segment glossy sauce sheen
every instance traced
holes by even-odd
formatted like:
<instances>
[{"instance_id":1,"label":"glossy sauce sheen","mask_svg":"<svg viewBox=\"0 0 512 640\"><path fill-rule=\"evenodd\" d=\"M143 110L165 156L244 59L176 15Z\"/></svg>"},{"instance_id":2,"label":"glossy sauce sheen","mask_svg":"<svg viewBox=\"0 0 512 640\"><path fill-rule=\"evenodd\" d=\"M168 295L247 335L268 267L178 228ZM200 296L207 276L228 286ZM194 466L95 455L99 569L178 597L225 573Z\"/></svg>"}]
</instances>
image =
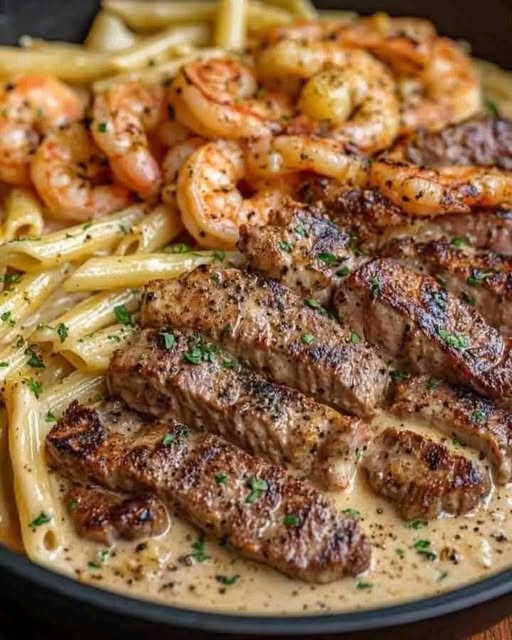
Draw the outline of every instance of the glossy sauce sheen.
<instances>
[{"instance_id":1,"label":"glossy sauce sheen","mask_svg":"<svg viewBox=\"0 0 512 640\"><path fill-rule=\"evenodd\" d=\"M131 542L116 543L106 555L104 546L80 539L73 532L64 509L61 517L65 528L65 542L56 552L50 568L72 575L78 580L135 596L188 607L250 613L291 614L362 609L384 604L392 604L440 593L479 579L512 565L512 484L494 489L486 503L474 514L456 518L444 518L417 529L398 517L390 504L371 493L361 468L351 491L332 495L340 509L358 509L363 527L373 543L372 569L358 578L345 579L326 585L309 585L288 578L269 568L244 560L212 540L206 539L203 547L197 545L199 532L172 513L170 529L158 538L143 543ZM399 421L386 415L375 418L373 427L377 430L385 426L405 426L423 432L427 431L408 422ZM431 559L414 548L414 543L427 540L437 559ZM67 486L56 474L52 485L61 503ZM447 443L469 456L475 455L470 448Z\"/></svg>"}]
</instances>

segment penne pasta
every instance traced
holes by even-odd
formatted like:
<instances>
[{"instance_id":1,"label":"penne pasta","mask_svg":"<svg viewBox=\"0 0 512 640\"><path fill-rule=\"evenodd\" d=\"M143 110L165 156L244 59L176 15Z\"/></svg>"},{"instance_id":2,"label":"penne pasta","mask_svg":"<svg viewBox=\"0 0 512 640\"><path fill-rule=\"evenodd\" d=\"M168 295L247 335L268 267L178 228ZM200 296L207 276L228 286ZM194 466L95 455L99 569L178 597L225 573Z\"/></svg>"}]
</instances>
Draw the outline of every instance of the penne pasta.
<instances>
[{"instance_id":1,"label":"penne pasta","mask_svg":"<svg viewBox=\"0 0 512 640\"><path fill-rule=\"evenodd\" d=\"M51 343L53 350L57 353L67 349L69 344L106 326L115 323L122 314L130 314L138 308L139 304L138 294L128 290L111 293L99 293L84 300L75 307L55 319L51 325L40 326L31 337L32 341L38 343ZM126 315L126 323L131 320L131 316Z\"/></svg>"},{"instance_id":2,"label":"penne pasta","mask_svg":"<svg viewBox=\"0 0 512 640\"><path fill-rule=\"evenodd\" d=\"M209 26L205 24L172 26L154 35L146 37L138 42L128 49L124 50L112 58L112 64L114 68L120 71L135 69L147 66L149 64L153 63L166 54L174 47L185 44L200 45L204 45L209 42L211 35L211 30Z\"/></svg>"},{"instance_id":3,"label":"penne pasta","mask_svg":"<svg viewBox=\"0 0 512 640\"><path fill-rule=\"evenodd\" d=\"M25 318L36 312L40 308L50 295L63 281L69 273L69 268L66 264L40 273L23 275L10 289L4 290L0 296L0 343L5 344L16 335Z\"/></svg>"},{"instance_id":4,"label":"penne pasta","mask_svg":"<svg viewBox=\"0 0 512 640\"><path fill-rule=\"evenodd\" d=\"M132 46L136 43L137 39L134 33L130 31L122 19L118 16L107 11L100 11L96 14L85 41L85 46L90 49L105 52L118 51Z\"/></svg>"},{"instance_id":5,"label":"penne pasta","mask_svg":"<svg viewBox=\"0 0 512 640\"><path fill-rule=\"evenodd\" d=\"M110 360L114 352L121 347L128 338L133 334L134 328L128 325L117 324L112 326L106 327L90 335L85 336L76 340L67 342L65 346L61 351L61 355L80 371L91 372L106 372L109 366Z\"/></svg>"},{"instance_id":6,"label":"penne pasta","mask_svg":"<svg viewBox=\"0 0 512 640\"><path fill-rule=\"evenodd\" d=\"M175 23L209 21L213 20L216 12L216 6L214 2L208 1L188 1L174 2L160 1L146 2L146 0L103 0L102 5L103 9L107 10L121 17L128 26L136 31L146 32L161 29Z\"/></svg>"},{"instance_id":7,"label":"penne pasta","mask_svg":"<svg viewBox=\"0 0 512 640\"><path fill-rule=\"evenodd\" d=\"M22 188L13 188L8 194L5 200L4 207L4 220L3 224L4 238L4 242L18 238L39 236L43 231L44 221L42 207L40 202L35 195L30 189Z\"/></svg>"},{"instance_id":8,"label":"penne pasta","mask_svg":"<svg viewBox=\"0 0 512 640\"><path fill-rule=\"evenodd\" d=\"M134 225L132 232L122 238L114 253L117 255L124 255L147 252L151 252L161 248L168 244L178 236L184 229L179 212L176 208L165 204L160 204L151 213L144 217L142 221Z\"/></svg>"},{"instance_id":9,"label":"penne pasta","mask_svg":"<svg viewBox=\"0 0 512 640\"><path fill-rule=\"evenodd\" d=\"M0 466L0 543L15 551L21 552L23 548L19 523L14 494L12 465L9 454L8 427L7 417L5 408L0 408L0 460L3 462Z\"/></svg>"},{"instance_id":10,"label":"penne pasta","mask_svg":"<svg viewBox=\"0 0 512 640\"><path fill-rule=\"evenodd\" d=\"M61 380L42 391L39 402L41 415L47 417L49 413L53 419L58 419L71 403L75 400L82 403L91 403L100 400L106 390L106 385L104 376L93 373L86 373L75 371Z\"/></svg>"},{"instance_id":11,"label":"penne pasta","mask_svg":"<svg viewBox=\"0 0 512 640\"><path fill-rule=\"evenodd\" d=\"M219 0L215 22L214 36L213 40L214 46L225 49L235 51L239 51L244 49L246 41L247 21L247 0Z\"/></svg>"},{"instance_id":12,"label":"penne pasta","mask_svg":"<svg viewBox=\"0 0 512 640\"><path fill-rule=\"evenodd\" d=\"M64 285L65 291L84 291L118 289L129 287L140 287L152 279L161 278L167 279L174 278L203 264L207 264L218 258L220 252L205 252L187 253L176 255L172 255L164 253L140 254L99 258L92 258L82 265ZM236 252L225 253L225 260L239 263L241 255Z\"/></svg>"},{"instance_id":13,"label":"penne pasta","mask_svg":"<svg viewBox=\"0 0 512 640\"><path fill-rule=\"evenodd\" d=\"M129 233L133 224L141 220L144 214L144 205L135 205L109 216L33 238L26 238L9 242L0 247L0 261L17 269L32 271L51 267L68 261L83 260L95 252L112 249L124 234Z\"/></svg>"},{"instance_id":14,"label":"penne pasta","mask_svg":"<svg viewBox=\"0 0 512 640\"><path fill-rule=\"evenodd\" d=\"M310 0L265 0L270 4L275 5L288 10L294 15L304 19L313 20L318 18L318 12Z\"/></svg>"},{"instance_id":15,"label":"penne pasta","mask_svg":"<svg viewBox=\"0 0 512 640\"><path fill-rule=\"evenodd\" d=\"M62 509L60 502L54 499L50 481L50 476L44 455L44 440L51 424L40 418L40 409L35 395L26 381L18 381L8 386L6 403L9 422L9 447L14 479L14 488L24 549L30 559L48 566L59 554L62 542L59 526Z\"/></svg>"},{"instance_id":16,"label":"penne pasta","mask_svg":"<svg viewBox=\"0 0 512 640\"><path fill-rule=\"evenodd\" d=\"M262 4L254 0L249 2L247 12L247 23L249 33L256 35L260 34L266 30L275 26L286 25L293 22L294 17L290 12L280 8Z\"/></svg>"}]
</instances>

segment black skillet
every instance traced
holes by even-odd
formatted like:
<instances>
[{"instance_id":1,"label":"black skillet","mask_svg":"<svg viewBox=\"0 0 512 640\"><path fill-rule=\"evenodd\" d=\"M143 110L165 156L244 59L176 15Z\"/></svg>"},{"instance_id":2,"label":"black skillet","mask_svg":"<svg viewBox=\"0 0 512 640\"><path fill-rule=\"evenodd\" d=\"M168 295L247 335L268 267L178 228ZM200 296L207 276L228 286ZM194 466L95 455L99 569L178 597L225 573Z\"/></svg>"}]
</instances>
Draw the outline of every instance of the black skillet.
<instances>
[{"instance_id":1,"label":"black skillet","mask_svg":"<svg viewBox=\"0 0 512 640\"><path fill-rule=\"evenodd\" d=\"M455 640L484 628L512 612L512 569L444 595L384 608L352 613L302 617L271 617L228 615L200 611L200 601L197 611L164 606L120 596L78 583L37 566L0 546L0 634L25 638L60 637L64 630L74 638L132 638L192 637L200 632L215 637L226 633L238 636L299 635L305 634L314 637L326 634L332 637L347 633L358 638L376 638L375 630L379 629L379 638L448 638ZM319 2L323 7L357 10L363 13L385 10L393 14L431 17L442 33L471 41L475 55L493 60L512 69L512 46L509 39L512 22L512 2L508 0L487 0L483 3L470 0L380 0L362 0L350 3L336 2ZM51 39L80 41L97 7L96 0L0 0L0 43L14 43L24 33Z\"/></svg>"}]
</instances>

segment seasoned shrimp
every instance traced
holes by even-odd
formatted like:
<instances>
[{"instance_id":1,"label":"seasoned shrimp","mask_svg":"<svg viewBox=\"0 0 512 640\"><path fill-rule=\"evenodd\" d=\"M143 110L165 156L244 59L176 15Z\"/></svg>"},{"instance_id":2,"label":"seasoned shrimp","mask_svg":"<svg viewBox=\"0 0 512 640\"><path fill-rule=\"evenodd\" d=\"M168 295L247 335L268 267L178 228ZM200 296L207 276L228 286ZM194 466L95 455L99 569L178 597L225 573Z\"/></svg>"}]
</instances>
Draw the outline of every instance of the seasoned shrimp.
<instances>
[{"instance_id":1,"label":"seasoned shrimp","mask_svg":"<svg viewBox=\"0 0 512 640\"><path fill-rule=\"evenodd\" d=\"M475 208L494 208L501 204L512 202L512 173L496 169L470 166L450 166L434 169L421 167L404 160L401 150L397 150L373 161L370 172L369 185L378 189L385 196L408 213L417 216L435 216L451 213L466 213Z\"/></svg>"},{"instance_id":2,"label":"seasoned shrimp","mask_svg":"<svg viewBox=\"0 0 512 640\"><path fill-rule=\"evenodd\" d=\"M183 66L168 90L167 98L174 107L177 119L196 133L207 138L239 139L243 138L267 136L282 130L284 120L292 111L291 99L285 93L269 91L259 87L253 68L236 59L219 59L197 60Z\"/></svg>"},{"instance_id":3,"label":"seasoned shrimp","mask_svg":"<svg viewBox=\"0 0 512 640\"><path fill-rule=\"evenodd\" d=\"M164 118L165 109L163 89L158 85L146 85L134 82L114 86L94 98L92 132L98 145L109 159L112 170L119 182L143 198L151 198L158 193L161 183L161 174L158 162L153 153L147 135L155 131Z\"/></svg>"},{"instance_id":4,"label":"seasoned shrimp","mask_svg":"<svg viewBox=\"0 0 512 640\"><path fill-rule=\"evenodd\" d=\"M12 184L20 185L29 183L29 168L31 157L39 142L40 136L50 130L83 117L84 109L79 96L70 88L52 76L31 74L21 76L3 84L0 89L0 180Z\"/></svg>"},{"instance_id":5,"label":"seasoned shrimp","mask_svg":"<svg viewBox=\"0 0 512 640\"><path fill-rule=\"evenodd\" d=\"M368 162L366 158L348 149L342 142L325 138L306 135L283 135L268 139L264 138L248 143L247 165L251 174L271 178L303 171L312 172L339 180L349 186L363 186L367 180Z\"/></svg>"},{"instance_id":6,"label":"seasoned shrimp","mask_svg":"<svg viewBox=\"0 0 512 640\"><path fill-rule=\"evenodd\" d=\"M79 222L95 217L99 217L120 209L131 202L130 192L123 186L112 182L112 175L106 159L101 155L87 129L78 122L66 127L49 132L34 154L30 168L30 176L39 195L53 217L64 222Z\"/></svg>"},{"instance_id":7,"label":"seasoned shrimp","mask_svg":"<svg viewBox=\"0 0 512 640\"><path fill-rule=\"evenodd\" d=\"M409 105L405 103L402 108L402 122L401 133L406 133L418 128L425 128L431 130L439 130L450 124L462 121L479 112L482 107L482 97L480 83L476 72L469 58L453 41L443 38L439 38L434 45L432 58L424 71L417 77L422 94L417 104Z\"/></svg>"},{"instance_id":8,"label":"seasoned shrimp","mask_svg":"<svg viewBox=\"0 0 512 640\"><path fill-rule=\"evenodd\" d=\"M176 197L177 180L180 169L196 149L206 143L205 139L198 136L191 136L178 142L167 151L162 163L163 185L161 192L161 200L169 205L175 203Z\"/></svg>"},{"instance_id":9,"label":"seasoned shrimp","mask_svg":"<svg viewBox=\"0 0 512 640\"><path fill-rule=\"evenodd\" d=\"M177 186L177 201L186 228L199 244L210 248L229 249L234 248L238 239L238 227L245 223L265 225L271 210L282 207L290 198L289 192L283 188L281 183L260 184L258 190L248 197L241 190L247 175L243 146L236 141L220 140L202 145L194 152L180 169Z\"/></svg>"}]
</instances>

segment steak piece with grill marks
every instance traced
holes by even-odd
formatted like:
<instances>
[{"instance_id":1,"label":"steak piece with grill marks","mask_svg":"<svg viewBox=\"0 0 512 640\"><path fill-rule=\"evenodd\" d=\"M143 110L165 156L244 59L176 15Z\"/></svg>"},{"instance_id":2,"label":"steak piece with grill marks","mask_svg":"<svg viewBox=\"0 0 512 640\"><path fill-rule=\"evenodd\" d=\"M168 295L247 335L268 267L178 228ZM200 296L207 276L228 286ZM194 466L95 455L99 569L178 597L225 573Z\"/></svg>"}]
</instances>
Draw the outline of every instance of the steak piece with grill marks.
<instances>
[{"instance_id":1,"label":"steak piece with grill marks","mask_svg":"<svg viewBox=\"0 0 512 640\"><path fill-rule=\"evenodd\" d=\"M368 568L370 557L370 545L355 519L346 514L337 512L328 500L310 485L292 476L282 469L248 454L216 435L190 432L184 425L174 422L155 422L137 427L131 424L125 425L120 416L115 423L108 422L108 414L73 402L63 417L50 431L46 440L46 452L50 463L69 479L80 482L94 482L113 491L154 493L159 499L181 512L183 516L208 534L224 540L244 556L267 564L289 575L306 581L323 583L335 580L345 575L355 575Z\"/></svg>"},{"instance_id":2,"label":"steak piece with grill marks","mask_svg":"<svg viewBox=\"0 0 512 640\"><path fill-rule=\"evenodd\" d=\"M389 258L376 258L361 267L347 278L334 296L334 304L340 319L349 321L370 342L382 348L393 362L404 365L416 373L424 373L467 386L503 405L512 405L512 357L505 340L496 330L485 322L481 315L449 293L432 278L409 269Z\"/></svg>"},{"instance_id":3,"label":"steak piece with grill marks","mask_svg":"<svg viewBox=\"0 0 512 640\"><path fill-rule=\"evenodd\" d=\"M367 427L360 419L341 415L332 408L318 403L298 391L271 382L240 365L224 351L191 330L168 330L164 332L146 329L134 336L128 345L116 352L111 363L109 375L110 389L131 408L159 418L175 418L195 428L219 434L251 453L259 455L278 465L289 463L327 489L344 488L349 484L356 470L356 459L368 441Z\"/></svg>"},{"instance_id":4,"label":"steak piece with grill marks","mask_svg":"<svg viewBox=\"0 0 512 640\"><path fill-rule=\"evenodd\" d=\"M401 238L394 240L384 247L381 255L394 258L420 272L429 274L434 277L453 294L472 306L484 317L487 322L495 327L506 336L512 336L512 257L488 252L472 252L460 249L447 240L437 240L426 243L416 242L411 238Z\"/></svg>"},{"instance_id":5,"label":"steak piece with grill marks","mask_svg":"<svg viewBox=\"0 0 512 640\"><path fill-rule=\"evenodd\" d=\"M374 491L392 501L404 519L411 520L418 518L434 519L445 513L460 515L474 509L489 492L491 487L489 478L479 464L461 455L453 454L445 445L437 443L416 432L387 428L374 440L365 457L363 464L368 474L369 482Z\"/></svg>"},{"instance_id":6,"label":"steak piece with grill marks","mask_svg":"<svg viewBox=\"0 0 512 640\"><path fill-rule=\"evenodd\" d=\"M394 385L390 410L397 416L421 421L426 425L450 436L454 436L463 442L485 454L493 466L497 483L504 484L512 481L512 413L499 408L492 402L465 389L451 387L438 380L421 376L408 378Z\"/></svg>"},{"instance_id":7,"label":"steak piece with grill marks","mask_svg":"<svg viewBox=\"0 0 512 640\"><path fill-rule=\"evenodd\" d=\"M362 417L372 416L383 398L387 383L387 367L371 346L363 341L354 341L351 329L329 317L317 301L313 299L304 300L282 284L259 275L213 265L200 267L176 280L152 281L144 289L141 317L143 326L160 328L171 326L198 330L273 380L300 390L325 403Z\"/></svg>"}]
</instances>

